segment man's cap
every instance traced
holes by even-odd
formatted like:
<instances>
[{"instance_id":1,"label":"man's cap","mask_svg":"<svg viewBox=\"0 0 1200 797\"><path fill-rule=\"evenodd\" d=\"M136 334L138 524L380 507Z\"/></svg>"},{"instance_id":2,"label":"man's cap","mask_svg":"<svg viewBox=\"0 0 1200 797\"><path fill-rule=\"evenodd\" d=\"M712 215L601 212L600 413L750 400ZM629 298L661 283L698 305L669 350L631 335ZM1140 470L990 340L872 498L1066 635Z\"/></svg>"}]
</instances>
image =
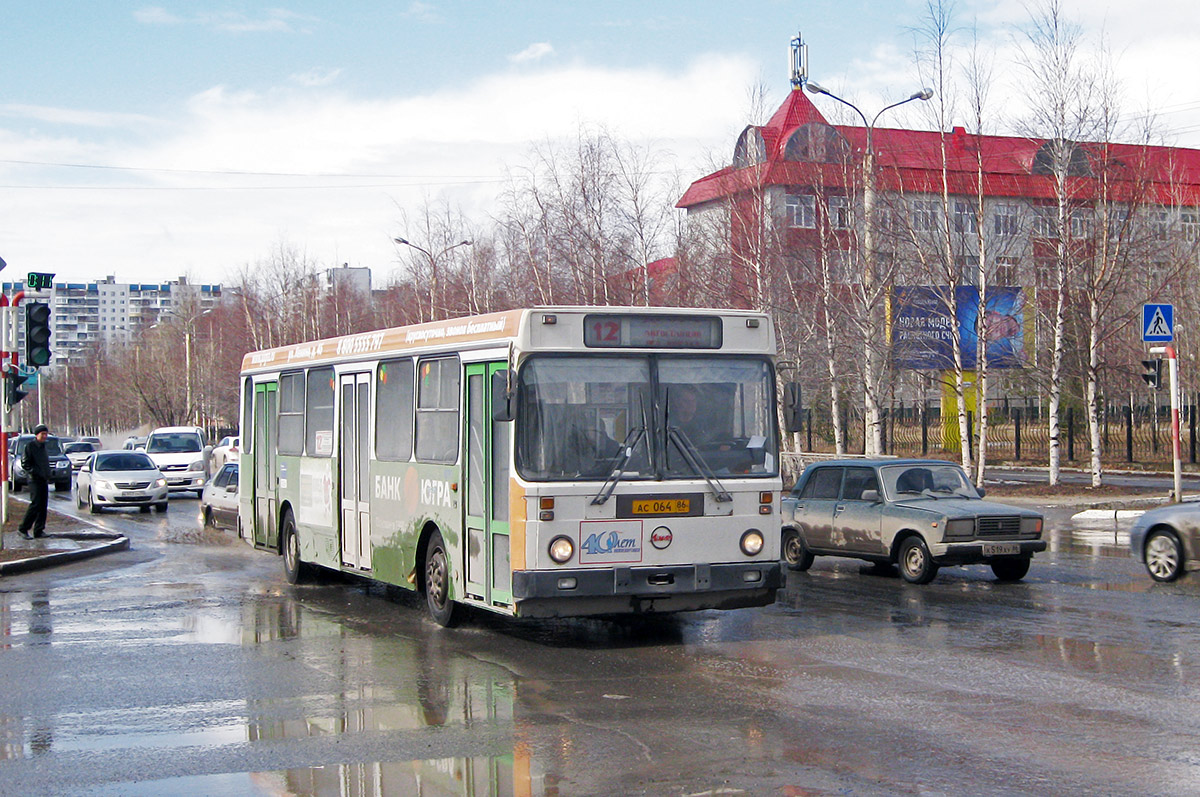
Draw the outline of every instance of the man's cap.
<instances>
[{"instance_id":1,"label":"man's cap","mask_svg":"<svg viewBox=\"0 0 1200 797\"><path fill-rule=\"evenodd\" d=\"M47 426L43 424L39 424L34 428L33 432L35 435L44 432L50 432Z\"/></svg>"}]
</instances>

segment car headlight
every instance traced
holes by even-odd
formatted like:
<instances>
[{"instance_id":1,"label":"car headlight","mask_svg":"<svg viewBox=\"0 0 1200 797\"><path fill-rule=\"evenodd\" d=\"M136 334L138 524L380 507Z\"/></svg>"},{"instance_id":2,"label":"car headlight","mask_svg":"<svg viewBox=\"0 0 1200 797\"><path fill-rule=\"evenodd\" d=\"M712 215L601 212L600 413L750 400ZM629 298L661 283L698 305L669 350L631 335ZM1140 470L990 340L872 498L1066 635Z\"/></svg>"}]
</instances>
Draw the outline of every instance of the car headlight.
<instances>
[{"instance_id":1,"label":"car headlight","mask_svg":"<svg viewBox=\"0 0 1200 797\"><path fill-rule=\"evenodd\" d=\"M569 561L573 554L574 545L572 540L565 536L556 536L549 544L548 552L551 559L556 563L561 564Z\"/></svg>"},{"instance_id":2,"label":"car headlight","mask_svg":"<svg viewBox=\"0 0 1200 797\"><path fill-rule=\"evenodd\" d=\"M945 537L969 537L973 535L975 531L975 522L973 518L949 520L945 525Z\"/></svg>"},{"instance_id":3,"label":"car headlight","mask_svg":"<svg viewBox=\"0 0 1200 797\"><path fill-rule=\"evenodd\" d=\"M1040 535L1043 530L1043 517L1023 517L1021 520L1021 534L1027 534Z\"/></svg>"},{"instance_id":4,"label":"car headlight","mask_svg":"<svg viewBox=\"0 0 1200 797\"><path fill-rule=\"evenodd\" d=\"M103 490L109 490L113 489L112 483L106 480L98 479L95 482L95 488Z\"/></svg>"},{"instance_id":5,"label":"car headlight","mask_svg":"<svg viewBox=\"0 0 1200 797\"><path fill-rule=\"evenodd\" d=\"M764 538L761 532L756 529L748 529L741 537L739 545L743 553L749 556L755 556L761 552L764 546Z\"/></svg>"},{"instance_id":6,"label":"car headlight","mask_svg":"<svg viewBox=\"0 0 1200 797\"><path fill-rule=\"evenodd\" d=\"M154 482L153 486L157 488L165 487L167 483L165 478L159 478Z\"/></svg>"},{"instance_id":7,"label":"car headlight","mask_svg":"<svg viewBox=\"0 0 1200 797\"><path fill-rule=\"evenodd\" d=\"M203 459L198 459L190 464L188 469L192 471L204 470L204 463Z\"/></svg>"}]
</instances>

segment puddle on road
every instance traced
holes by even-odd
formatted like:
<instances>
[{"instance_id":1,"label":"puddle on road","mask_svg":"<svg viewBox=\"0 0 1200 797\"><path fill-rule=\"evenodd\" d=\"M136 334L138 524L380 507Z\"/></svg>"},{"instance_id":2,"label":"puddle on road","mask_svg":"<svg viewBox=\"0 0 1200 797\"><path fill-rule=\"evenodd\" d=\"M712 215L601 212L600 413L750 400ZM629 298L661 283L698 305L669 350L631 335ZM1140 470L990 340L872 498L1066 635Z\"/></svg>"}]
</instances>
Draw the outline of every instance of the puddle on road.
<instances>
[{"instance_id":1,"label":"puddle on road","mask_svg":"<svg viewBox=\"0 0 1200 797\"><path fill-rule=\"evenodd\" d=\"M544 793L535 789L528 755L518 752L513 755L486 757L463 757L406 761L343 764L272 771L233 773L182 777L111 785L91 790L92 794L134 795L201 794L291 795L297 797L342 797L349 794L358 797L383 797L387 795L459 795L463 797L500 797L504 795Z\"/></svg>"}]
</instances>

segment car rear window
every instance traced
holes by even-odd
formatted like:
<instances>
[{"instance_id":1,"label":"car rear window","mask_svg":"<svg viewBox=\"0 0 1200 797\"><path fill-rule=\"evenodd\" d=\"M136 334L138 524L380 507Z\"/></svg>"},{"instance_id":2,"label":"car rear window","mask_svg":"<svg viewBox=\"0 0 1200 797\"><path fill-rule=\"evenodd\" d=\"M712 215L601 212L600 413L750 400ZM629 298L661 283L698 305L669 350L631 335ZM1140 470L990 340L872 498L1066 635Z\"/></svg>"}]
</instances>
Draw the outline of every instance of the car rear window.
<instances>
[{"instance_id":1,"label":"car rear window","mask_svg":"<svg viewBox=\"0 0 1200 797\"><path fill-rule=\"evenodd\" d=\"M94 468L99 471L119 471L150 470L156 467L152 460L148 456L138 453L122 453L99 455Z\"/></svg>"},{"instance_id":2,"label":"car rear window","mask_svg":"<svg viewBox=\"0 0 1200 797\"><path fill-rule=\"evenodd\" d=\"M182 432L183 433L168 433L152 435L148 441L145 449L147 453L188 453L201 451L201 442L198 434Z\"/></svg>"}]
</instances>

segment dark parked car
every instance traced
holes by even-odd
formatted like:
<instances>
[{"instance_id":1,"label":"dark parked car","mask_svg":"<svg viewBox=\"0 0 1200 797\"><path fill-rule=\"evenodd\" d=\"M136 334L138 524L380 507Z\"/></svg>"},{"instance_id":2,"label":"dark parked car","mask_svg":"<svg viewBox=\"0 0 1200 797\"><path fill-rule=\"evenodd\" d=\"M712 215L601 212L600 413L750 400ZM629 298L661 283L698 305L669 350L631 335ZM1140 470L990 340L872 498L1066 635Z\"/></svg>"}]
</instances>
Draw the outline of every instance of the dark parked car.
<instances>
[{"instance_id":1,"label":"dark parked car","mask_svg":"<svg viewBox=\"0 0 1200 797\"><path fill-rule=\"evenodd\" d=\"M1130 543L1131 555L1144 563L1151 578L1160 582L1173 582L1189 570L1200 569L1200 502L1186 502L1166 506L1147 511L1136 520L1130 532Z\"/></svg>"},{"instance_id":2,"label":"dark parked car","mask_svg":"<svg viewBox=\"0 0 1200 797\"><path fill-rule=\"evenodd\" d=\"M52 473L52 481L57 491L69 491L71 487L72 464L65 455L59 438L55 436L47 436L46 447ZM31 434L22 434L10 440L8 453L9 457L10 488L14 492L19 492L29 481L28 475L19 463L25 447L36 438Z\"/></svg>"},{"instance_id":3,"label":"dark parked car","mask_svg":"<svg viewBox=\"0 0 1200 797\"><path fill-rule=\"evenodd\" d=\"M782 557L791 570L807 570L817 555L857 558L876 563L898 564L901 576L910 583L929 583L942 565L989 564L999 581L1019 580L1027 574L1033 553L1046 550L1041 513L984 500L958 464L939 461L880 458L830 461L809 465L782 504Z\"/></svg>"}]
</instances>

